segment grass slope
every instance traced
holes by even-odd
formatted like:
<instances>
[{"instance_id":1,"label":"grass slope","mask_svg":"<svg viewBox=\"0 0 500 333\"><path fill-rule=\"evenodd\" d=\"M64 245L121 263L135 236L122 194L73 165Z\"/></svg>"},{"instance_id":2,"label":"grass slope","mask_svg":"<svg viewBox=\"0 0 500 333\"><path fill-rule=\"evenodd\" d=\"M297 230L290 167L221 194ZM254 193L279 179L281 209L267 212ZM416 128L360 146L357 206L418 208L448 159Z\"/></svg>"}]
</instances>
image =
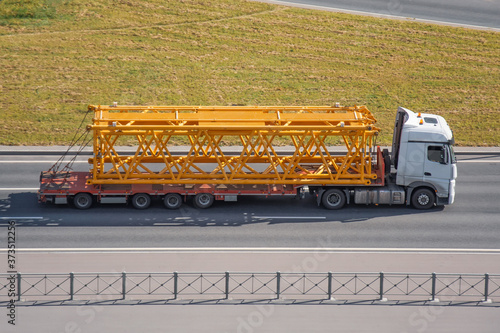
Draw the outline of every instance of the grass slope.
<instances>
[{"instance_id":1,"label":"grass slope","mask_svg":"<svg viewBox=\"0 0 500 333\"><path fill-rule=\"evenodd\" d=\"M443 115L454 129L458 145L500 145L500 67L499 62L500 46L498 33L276 6L262 3L228 0L151 0L145 1L105 0L2 0L0 7L0 145L37 145L68 144L89 104L109 104L117 100L120 104L245 105L330 105L334 103L366 105L375 114L383 131L378 143L390 143L395 112L399 105L418 111Z\"/></svg>"}]
</instances>

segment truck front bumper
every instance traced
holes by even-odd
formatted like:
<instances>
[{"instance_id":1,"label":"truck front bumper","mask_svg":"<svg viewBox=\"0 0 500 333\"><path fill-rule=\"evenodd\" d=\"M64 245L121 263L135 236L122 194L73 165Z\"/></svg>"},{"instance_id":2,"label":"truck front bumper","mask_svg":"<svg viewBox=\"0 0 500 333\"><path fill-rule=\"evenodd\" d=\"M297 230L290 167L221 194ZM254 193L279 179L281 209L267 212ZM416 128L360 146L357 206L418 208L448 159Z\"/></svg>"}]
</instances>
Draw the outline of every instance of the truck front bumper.
<instances>
[{"instance_id":1,"label":"truck front bumper","mask_svg":"<svg viewBox=\"0 0 500 333\"><path fill-rule=\"evenodd\" d=\"M456 182L455 180L451 180L450 182L449 189L448 204L453 204L455 199L455 186Z\"/></svg>"}]
</instances>

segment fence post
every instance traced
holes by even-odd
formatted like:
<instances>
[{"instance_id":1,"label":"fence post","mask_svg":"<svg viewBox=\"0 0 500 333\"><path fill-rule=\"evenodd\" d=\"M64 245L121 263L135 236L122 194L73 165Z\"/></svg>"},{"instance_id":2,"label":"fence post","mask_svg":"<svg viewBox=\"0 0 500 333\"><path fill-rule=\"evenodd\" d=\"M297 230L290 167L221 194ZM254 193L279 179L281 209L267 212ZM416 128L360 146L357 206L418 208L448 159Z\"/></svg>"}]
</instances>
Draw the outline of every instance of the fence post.
<instances>
[{"instance_id":1,"label":"fence post","mask_svg":"<svg viewBox=\"0 0 500 333\"><path fill-rule=\"evenodd\" d=\"M225 274L225 298L226 300L229 299L229 272L226 271Z\"/></svg>"},{"instance_id":2,"label":"fence post","mask_svg":"<svg viewBox=\"0 0 500 333\"><path fill-rule=\"evenodd\" d=\"M74 274L72 271L70 274L70 300L72 301L74 298Z\"/></svg>"},{"instance_id":3,"label":"fence post","mask_svg":"<svg viewBox=\"0 0 500 333\"><path fill-rule=\"evenodd\" d=\"M379 301L385 302L383 301L387 301L387 298L384 298L384 273L382 272L381 271L379 276L380 282L379 299Z\"/></svg>"},{"instance_id":4,"label":"fence post","mask_svg":"<svg viewBox=\"0 0 500 333\"><path fill-rule=\"evenodd\" d=\"M17 274L17 289L18 297L18 301L21 301L21 292L22 294L21 287L21 278L22 280L21 274L19 271Z\"/></svg>"},{"instance_id":5,"label":"fence post","mask_svg":"<svg viewBox=\"0 0 500 333\"><path fill-rule=\"evenodd\" d=\"M431 298L431 302L439 302L439 299L436 298L436 278L437 280L436 273L434 272L432 273L432 277L431 281L432 283Z\"/></svg>"},{"instance_id":6,"label":"fence post","mask_svg":"<svg viewBox=\"0 0 500 333\"><path fill-rule=\"evenodd\" d=\"M485 278L484 276L485 281L484 298L483 302L486 303L490 303L492 302L490 298L489 300L489 274L487 273L485 273Z\"/></svg>"},{"instance_id":7,"label":"fence post","mask_svg":"<svg viewBox=\"0 0 500 333\"><path fill-rule=\"evenodd\" d=\"M125 300L126 296L126 272L122 272L122 299Z\"/></svg>"},{"instance_id":8,"label":"fence post","mask_svg":"<svg viewBox=\"0 0 500 333\"><path fill-rule=\"evenodd\" d=\"M279 299L280 297L280 287L281 273L278 271L276 276L277 280L277 281L276 298Z\"/></svg>"},{"instance_id":9,"label":"fence post","mask_svg":"<svg viewBox=\"0 0 500 333\"><path fill-rule=\"evenodd\" d=\"M174 299L177 299L178 289L178 272L174 272L173 275L174 273Z\"/></svg>"},{"instance_id":10,"label":"fence post","mask_svg":"<svg viewBox=\"0 0 500 333\"><path fill-rule=\"evenodd\" d=\"M328 300L335 300L332 296L332 271L328 272Z\"/></svg>"}]
</instances>

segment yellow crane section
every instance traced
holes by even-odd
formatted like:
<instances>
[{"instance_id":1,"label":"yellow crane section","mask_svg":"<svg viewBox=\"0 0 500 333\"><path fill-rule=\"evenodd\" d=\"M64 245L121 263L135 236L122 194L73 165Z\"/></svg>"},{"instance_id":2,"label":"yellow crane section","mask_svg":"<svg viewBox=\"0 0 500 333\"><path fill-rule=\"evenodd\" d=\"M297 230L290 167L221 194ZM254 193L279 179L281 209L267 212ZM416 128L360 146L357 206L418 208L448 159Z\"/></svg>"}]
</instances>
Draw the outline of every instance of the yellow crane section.
<instances>
[{"instance_id":1,"label":"yellow crane section","mask_svg":"<svg viewBox=\"0 0 500 333\"><path fill-rule=\"evenodd\" d=\"M90 160L92 177L87 184L187 184L310 184L336 184L369 185L377 178L372 162L373 139L380 129L375 126L376 120L365 106L342 107L338 106L224 106L91 106L88 110L94 113L93 124L86 127L93 132L93 156ZM334 154L327 149L327 139L333 136L340 138L348 151L344 154ZM116 149L120 143L132 141L137 148L133 154L120 154ZM186 153L180 155L171 152L171 141L189 146ZM282 155L277 147L284 142L293 147L292 151ZM236 154L227 152L227 142L238 145Z\"/></svg>"}]
</instances>

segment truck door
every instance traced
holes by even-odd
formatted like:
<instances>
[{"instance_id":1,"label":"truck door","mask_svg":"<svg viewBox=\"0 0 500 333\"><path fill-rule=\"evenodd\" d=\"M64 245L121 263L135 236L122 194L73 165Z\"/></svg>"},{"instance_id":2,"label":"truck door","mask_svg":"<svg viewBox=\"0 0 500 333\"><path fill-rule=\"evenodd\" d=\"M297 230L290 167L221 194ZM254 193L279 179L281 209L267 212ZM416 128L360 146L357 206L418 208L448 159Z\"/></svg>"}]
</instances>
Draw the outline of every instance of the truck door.
<instances>
[{"instance_id":1,"label":"truck door","mask_svg":"<svg viewBox=\"0 0 500 333\"><path fill-rule=\"evenodd\" d=\"M452 178L452 169L450 152L448 149L446 144L428 143L426 145L426 158L424 164L424 181L433 184L438 191L438 196L448 196L449 185Z\"/></svg>"}]
</instances>

